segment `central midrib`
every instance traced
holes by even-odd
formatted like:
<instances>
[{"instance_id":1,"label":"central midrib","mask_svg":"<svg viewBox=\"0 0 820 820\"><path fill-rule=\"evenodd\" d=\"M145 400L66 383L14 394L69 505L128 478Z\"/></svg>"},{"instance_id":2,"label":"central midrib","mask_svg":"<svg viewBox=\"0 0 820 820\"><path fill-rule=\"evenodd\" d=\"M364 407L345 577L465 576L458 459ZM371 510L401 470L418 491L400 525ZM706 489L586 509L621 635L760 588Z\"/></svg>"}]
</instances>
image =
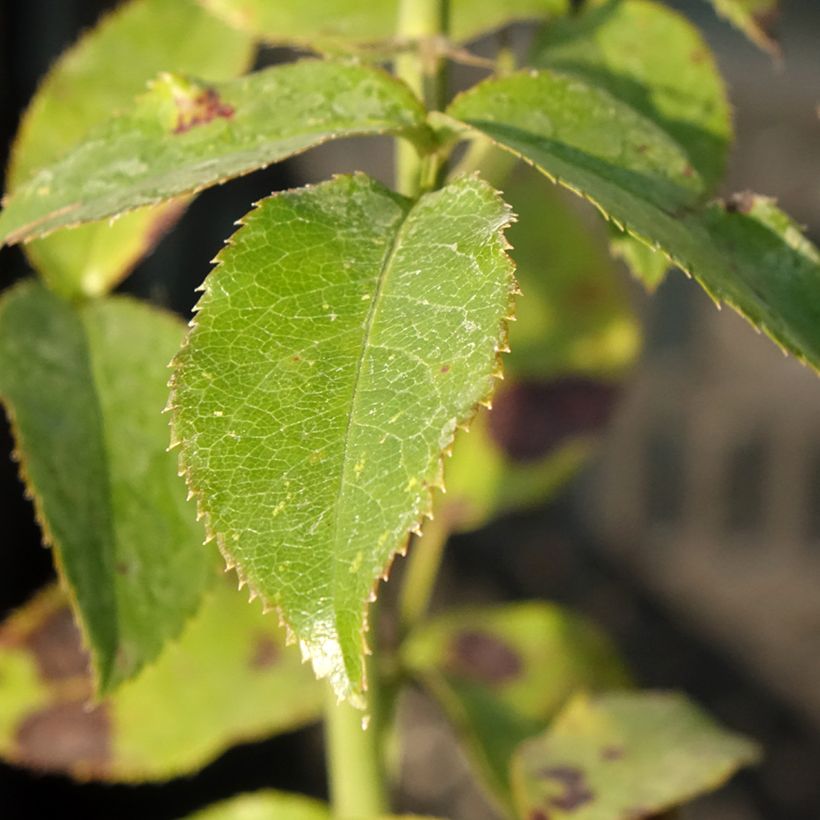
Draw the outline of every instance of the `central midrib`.
<instances>
[{"instance_id":1,"label":"central midrib","mask_svg":"<svg viewBox=\"0 0 820 820\"><path fill-rule=\"evenodd\" d=\"M349 468L349 450L350 436L354 418L357 414L360 392L359 388L364 364L369 348L375 318L383 296L385 283L391 272L409 222L418 203L414 203L408 210L402 220L384 257L374 293L364 325L362 349L355 366L349 411L343 437L342 464L334 511L332 535L333 558L332 583L333 615L337 638L339 637L336 601L338 585L337 576L339 563L337 550L339 521L341 505L340 500L347 481Z\"/></svg>"}]
</instances>

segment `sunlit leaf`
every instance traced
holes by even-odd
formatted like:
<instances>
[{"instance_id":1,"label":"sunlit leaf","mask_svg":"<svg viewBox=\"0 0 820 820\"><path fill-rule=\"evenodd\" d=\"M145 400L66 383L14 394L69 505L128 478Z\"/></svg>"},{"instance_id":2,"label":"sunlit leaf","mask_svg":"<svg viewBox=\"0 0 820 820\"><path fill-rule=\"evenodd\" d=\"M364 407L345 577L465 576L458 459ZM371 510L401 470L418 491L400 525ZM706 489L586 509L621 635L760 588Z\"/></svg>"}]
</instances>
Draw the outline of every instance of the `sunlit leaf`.
<instances>
[{"instance_id":1,"label":"sunlit leaf","mask_svg":"<svg viewBox=\"0 0 820 820\"><path fill-rule=\"evenodd\" d=\"M678 13L650 0L593 0L585 4L582 14L557 21L544 29L534 50L533 64L540 68L548 68L581 78L593 86L603 88L657 125L683 148L703 180L706 193L712 193L723 174L729 147L733 138L731 112L724 84L711 51L697 29Z\"/></svg>"},{"instance_id":2,"label":"sunlit leaf","mask_svg":"<svg viewBox=\"0 0 820 820\"><path fill-rule=\"evenodd\" d=\"M0 303L0 395L12 423L26 486L33 497L45 540L55 548L55 560L69 587L90 648L100 690L104 691L135 674L148 661L155 657L168 639L178 634L212 578L213 556L202 548L203 530L195 521L195 508L186 502L184 484L178 477L175 457L166 451L168 440L167 420L161 412L167 399L167 363L178 348L185 328L175 317L124 298L92 303L76 309L38 284L28 283L6 293Z\"/></svg>"},{"instance_id":3,"label":"sunlit leaf","mask_svg":"<svg viewBox=\"0 0 820 820\"><path fill-rule=\"evenodd\" d=\"M24 115L11 155L8 180L10 191L40 168L53 163L83 139L90 128L131 107L133 97L144 90L147 82L163 70L195 74L210 81L224 80L243 72L252 57L253 44L246 36L227 29L201 9L194 0L129 0L108 16L63 54L43 80ZM27 245L27 255L51 287L65 293L101 294L124 276L174 219L183 203L133 213L112 225L105 223L87 226Z\"/></svg>"},{"instance_id":4,"label":"sunlit leaf","mask_svg":"<svg viewBox=\"0 0 820 820\"><path fill-rule=\"evenodd\" d=\"M274 3L267 0L200 0L205 6L234 26L274 43L286 43L320 47L338 47L380 43L395 37L399 11L399 0L380 0L376 3L362 0L280 0ZM452 0L449 4L450 33L454 40L465 41L515 21L539 19L567 13L570 0Z\"/></svg>"},{"instance_id":5,"label":"sunlit leaf","mask_svg":"<svg viewBox=\"0 0 820 820\"><path fill-rule=\"evenodd\" d=\"M231 745L289 730L319 717L325 695L308 668L301 663L297 650L284 646L284 635L274 620L221 579L214 586L200 612L188 624L178 641L170 645L155 664L92 709L87 702L92 690L87 659L64 594L56 588L47 589L0 626L0 756L10 763L85 779L131 782L162 779L195 772Z\"/></svg>"},{"instance_id":6,"label":"sunlit leaf","mask_svg":"<svg viewBox=\"0 0 820 820\"><path fill-rule=\"evenodd\" d=\"M486 81L457 98L449 109L450 114L595 203L601 210L649 245L659 247L673 263L692 274L716 300L729 304L784 348L816 368L820 365L820 254L791 219L765 198L744 193L726 204L698 205L704 184L681 147L635 109L577 78L544 71L521 73Z\"/></svg>"},{"instance_id":7,"label":"sunlit leaf","mask_svg":"<svg viewBox=\"0 0 820 820\"><path fill-rule=\"evenodd\" d=\"M185 820L274 820L330 820L331 814L327 805L319 801L299 795L268 790L240 795L215 804L186 817Z\"/></svg>"},{"instance_id":8,"label":"sunlit leaf","mask_svg":"<svg viewBox=\"0 0 820 820\"><path fill-rule=\"evenodd\" d=\"M610 642L585 619L553 604L525 603L488 608L473 608L449 613L420 626L405 643L401 656L409 671L430 690L466 739L468 750L484 782L504 805L510 802L508 771L513 752L522 741L542 731L575 691L621 688L629 684L627 674Z\"/></svg>"},{"instance_id":9,"label":"sunlit leaf","mask_svg":"<svg viewBox=\"0 0 820 820\"><path fill-rule=\"evenodd\" d=\"M712 4L720 15L728 20L760 47L775 55L779 54L779 47L775 31L776 24L780 13L780 0L711 0Z\"/></svg>"},{"instance_id":10,"label":"sunlit leaf","mask_svg":"<svg viewBox=\"0 0 820 820\"><path fill-rule=\"evenodd\" d=\"M488 184L466 177L412 203L360 174L270 198L248 215L208 279L193 333L177 360L173 383L174 426L188 480L227 558L263 597L278 607L320 676L329 675L338 694L357 702L365 684L363 661L366 604L396 551L404 548L408 534L431 508L431 488L441 483L441 458L457 428L492 389L514 282L502 232L512 216Z\"/></svg>"},{"instance_id":11,"label":"sunlit leaf","mask_svg":"<svg viewBox=\"0 0 820 820\"><path fill-rule=\"evenodd\" d=\"M226 83L209 84L163 73L129 111L97 127L63 159L38 171L8 198L0 218L0 240L11 243L84 222L105 218L187 193L194 192L270 164L331 139L358 134L394 133L421 140L426 135L422 106L405 85L378 69L349 63L312 60L273 67Z\"/></svg>"},{"instance_id":12,"label":"sunlit leaf","mask_svg":"<svg viewBox=\"0 0 820 820\"><path fill-rule=\"evenodd\" d=\"M566 708L543 736L524 742L516 754L511 774L518 813L522 820L547 817L557 820L617 820L652 817L723 785L741 767L755 762L758 754L755 744L718 726L697 707L678 694L624 693L592 697L578 696Z\"/></svg>"}]
</instances>

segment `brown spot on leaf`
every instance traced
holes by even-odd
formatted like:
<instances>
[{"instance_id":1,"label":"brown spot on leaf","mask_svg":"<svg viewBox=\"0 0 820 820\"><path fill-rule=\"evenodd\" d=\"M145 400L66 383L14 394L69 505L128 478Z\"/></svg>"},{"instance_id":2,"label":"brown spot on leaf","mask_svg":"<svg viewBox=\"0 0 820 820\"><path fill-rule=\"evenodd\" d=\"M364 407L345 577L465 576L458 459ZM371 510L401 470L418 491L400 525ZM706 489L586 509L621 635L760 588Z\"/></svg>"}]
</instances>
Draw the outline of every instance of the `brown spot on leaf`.
<instances>
[{"instance_id":1,"label":"brown spot on leaf","mask_svg":"<svg viewBox=\"0 0 820 820\"><path fill-rule=\"evenodd\" d=\"M684 177L691 178L694 174L694 168L688 164L684 166L682 173Z\"/></svg>"},{"instance_id":2,"label":"brown spot on leaf","mask_svg":"<svg viewBox=\"0 0 820 820\"><path fill-rule=\"evenodd\" d=\"M603 748L601 752L601 758L606 761L616 761L621 759L624 757L625 751L623 747L617 746L609 746Z\"/></svg>"},{"instance_id":3,"label":"brown spot on leaf","mask_svg":"<svg viewBox=\"0 0 820 820\"><path fill-rule=\"evenodd\" d=\"M549 815L544 811L540 809L534 809L529 812L528 820L549 820Z\"/></svg>"},{"instance_id":4,"label":"brown spot on leaf","mask_svg":"<svg viewBox=\"0 0 820 820\"><path fill-rule=\"evenodd\" d=\"M541 770L540 775L543 779L552 780L562 785L563 793L551 798L550 802L554 807L566 812L571 812L590 802L594 799L594 795L587 785L583 771L577 767L558 765Z\"/></svg>"},{"instance_id":5,"label":"brown spot on leaf","mask_svg":"<svg viewBox=\"0 0 820 820\"><path fill-rule=\"evenodd\" d=\"M520 675L523 669L523 662L516 651L496 636L481 631L462 631L455 636L450 647L448 666L452 672L460 676L491 685L503 684Z\"/></svg>"},{"instance_id":6,"label":"brown spot on leaf","mask_svg":"<svg viewBox=\"0 0 820 820\"><path fill-rule=\"evenodd\" d=\"M17 758L24 765L51 771L91 773L104 771L109 763L111 752L111 731L109 714L104 706L89 711L83 701L71 701L50 706L27 717L18 728L15 739Z\"/></svg>"},{"instance_id":7,"label":"brown spot on leaf","mask_svg":"<svg viewBox=\"0 0 820 820\"><path fill-rule=\"evenodd\" d=\"M726 212L733 213L747 214L751 212L755 203L755 195L749 191L744 191L732 195L727 201L725 206Z\"/></svg>"},{"instance_id":8,"label":"brown spot on leaf","mask_svg":"<svg viewBox=\"0 0 820 820\"><path fill-rule=\"evenodd\" d=\"M698 64L702 63L708 59L708 53L705 49L699 48L693 50L690 54L690 59L693 64Z\"/></svg>"},{"instance_id":9,"label":"brown spot on leaf","mask_svg":"<svg viewBox=\"0 0 820 820\"><path fill-rule=\"evenodd\" d=\"M611 385L580 378L563 378L550 383L521 382L502 392L496 397L493 410L489 417L489 427L492 438L511 459L518 461L531 461L543 458L569 437L592 433L600 429L608 420L618 391Z\"/></svg>"},{"instance_id":10,"label":"brown spot on leaf","mask_svg":"<svg viewBox=\"0 0 820 820\"><path fill-rule=\"evenodd\" d=\"M450 370L450 365L446 364L441 366L440 371L443 374L447 374Z\"/></svg>"},{"instance_id":11,"label":"brown spot on leaf","mask_svg":"<svg viewBox=\"0 0 820 820\"><path fill-rule=\"evenodd\" d=\"M76 626L71 612L68 606L62 606L51 614L35 629L30 633L26 641L36 661L40 674L44 681L57 681L86 676L88 670L89 658L82 645L80 633Z\"/></svg>"},{"instance_id":12,"label":"brown spot on leaf","mask_svg":"<svg viewBox=\"0 0 820 820\"><path fill-rule=\"evenodd\" d=\"M256 642L250 664L252 668L259 671L268 669L275 665L279 659L279 648L273 639L267 635L261 635Z\"/></svg>"},{"instance_id":13,"label":"brown spot on leaf","mask_svg":"<svg viewBox=\"0 0 820 820\"><path fill-rule=\"evenodd\" d=\"M236 110L230 105L222 101L216 90L212 88L205 88L194 96L177 95L173 98L178 110L177 122L174 130L174 134L182 134L194 128L208 123L218 118L231 118Z\"/></svg>"}]
</instances>

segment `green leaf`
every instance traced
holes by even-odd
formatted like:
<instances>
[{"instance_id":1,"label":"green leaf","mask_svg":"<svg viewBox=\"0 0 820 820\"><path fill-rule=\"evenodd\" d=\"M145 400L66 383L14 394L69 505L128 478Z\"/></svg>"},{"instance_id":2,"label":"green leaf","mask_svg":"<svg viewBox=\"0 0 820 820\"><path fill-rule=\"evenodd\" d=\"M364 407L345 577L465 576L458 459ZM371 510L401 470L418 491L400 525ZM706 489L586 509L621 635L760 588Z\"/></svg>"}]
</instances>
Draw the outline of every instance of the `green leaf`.
<instances>
[{"instance_id":1,"label":"green leaf","mask_svg":"<svg viewBox=\"0 0 820 820\"><path fill-rule=\"evenodd\" d=\"M512 216L493 190L476 178L464 178L413 203L360 174L269 198L248 216L208 279L193 333L176 362L173 384L174 425L189 483L226 556L255 590L280 610L320 676L329 675L337 694L359 704L365 684L363 658L366 602L375 595L375 584L431 506L431 488L441 484L441 455L450 445L456 429L491 392L515 283L502 232Z\"/></svg>"},{"instance_id":2,"label":"green leaf","mask_svg":"<svg viewBox=\"0 0 820 820\"><path fill-rule=\"evenodd\" d=\"M508 771L513 752L523 740L542 731L574 691L628 686L628 677L611 643L585 619L557 606L544 603L526 603L487 608L473 608L452 612L419 627L406 641L401 656L409 672L428 688L466 739L471 757L485 785L506 805L510 802Z\"/></svg>"},{"instance_id":3,"label":"green leaf","mask_svg":"<svg viewBox=\"0 0 820 820\"><path fill-rule=\"evenodd\" d=\"M174 456L166 451L168 437L167 420L160 414L167 397L167 363L179 346L184 329L178 319L125 298L93 303L76 309L38 284L28 283L7 292L0 303L0 395L11 420L26 485L33 498L45 540L55 547L57 565L68 584L92 655L99 689L104 692L137 673L144 664L155 657L168 639L178 634L212 578L213 557L202 548L203 534L178 476Z\"/></svg>"},{"instance_id":4,"label":"green leaf","mask_svg":"<svg viewBox=\"0 0 820 820\"><path fill-rule=\"evenodd\" d=\"M187 816L184 820L274 820L330 820L331 814L327 805L319 801L299 795L269 790L240 795L220 802Z\"/></svg>"},{"instance_id":5,"label":"green leaf","mask_svg":"<svg viewBox=\"0 0 820 820\"><path fill-rule=\"evenodd\" d=\"M482 526L502 514L543 503L571 479L593 451L594 438L607 419L616 393L615 383L634 361L640 346L640 331L615 265L608 254L598 220L562 190L545 188L538 173L520 165L503 184L504 196L520 219L507 231L523 297L517 304L516 321L509 326L511 354L505 361L506 378L494 397L492 414L481 410L467 433L459 432L445 473L447 492L436 499L435 514L450 531L463 531Z\"/></svg>"},{"instance_id":6,"label":"green leaf","mask_svg":"<svg viewBox=\"0 0 820 820\"><path fill-rule=\"evenodd\" d=\"M109 119L114 112L130 108L132 99L162 70L191 73L211 81L228 79L247 69L254 47L248 36L228 30L202 10L194 0L131 0L109 15L60 57L43 81L25 113L13 148L8 176L10 191L43 166L50 165L83 140L89 129ZM100 295L121 279L151 246L181 210L182 202L136 212L113 224L103 223L87 226L27 245L27 255L52 288L66 294Z\"/></svg>"},{"instance_id":7,"label":"green leaf","mask_svg":"<svg viewBox=\"0 0 820 820\"><path fill-rule=\"evenodd\" d=\"M543 173L593 201L606 215L651 246L659 247L673 263L694 276L715 300L728 303L787 350L817 369L820 364L820 252L804 237L795 223L769 200L748 194L700 208L697 201L704 185L681 149L653 124L612 96L579 80L540 70L487 81L455 99L448 113L536 166ZM449 128L454 126L449 118L439 117Z\"/></svg>"},{"instance_id":8,"label":"green leaf","mask_svg":"<svg viewBox=\"0 0 820 820\"><path fill-rule=\"evenodd\" d=\"M235 743L253 740L295 728L320 717L325 694L293 648L285 648L284 635L273 619L248 604L247 596L230 588L223 577L213 587L199 613L187 625L178 642L168 647L156 663L90 710L86 702L92 691L88 662L64 594L54 586L44 591L0 627L0 756L12 764L88 779L123 782L166 779L197 771Z\"/></svg>"},{"instance_id":9,"label":"green leaf","mask_svg":"<svg viewBox=\"0 0 820 820\"><path fill-rule=\"evenodd\" d=\"M591 85L605 90L651 121L680 145L701 177L707 193L713 192L723 175L729 147L733 137L731 112L724 84L711 51L699 32L682 15L649 0L594 0L586 5L582 14L557 21L545 29L534 50L533 65L578 77Z\"/></svg>"},{"instance_id":10,"label":"green leaf","mask_svg":"<svg viewBox=\"0 0 820 820\"><path fill-rule=\"evenodd\" d=\"M405 85L380 70L366 66L331 61L305 60L271 68L226 83L207 84L164 73L134 105L132 110L101 125L61 160L40 170L9 197L0 219L0 240L12 243L64 227L108 217L184 194L195 192L270 164L334 138L353 135L391 133L422 140L427 134L422 106Z\"/></svg>"},{"instance_id":11,"label":"green leaf","mask_svg":"<svg viewBox=\"0 0 820 820\"><path fill-rule=\"evenodd\" d=\"M394 38L399 14L399 0L380 0L376 3L365 0L314 0L310 1L284 0L274 3L264 0L200 0L206 7L232 25L271 42L323 48L375 44ZM512 22L567 14L570 0L450 0L450 35L457 41L467 41Z\"/></svg>"},{"instance_id":12,"label":"green leaf","mask_svg":"<svg viewBox=\"0 0 820 820\"><path fill-rule=\"evenodd\" d=\"M326 804L303 796L270 790L244 794L222 801L188 816L184 820L330 820L331 812ZM381 820L413 820L417 815L392 816L386 816ZM370 818L357 818L357 820L370 820ZM426 820L419 816L417 820Z\"/></svg>"},{"instance_id":13,"label":"green leaf","mask_svg":"<svg viewBox=\"0 0 820 820\"><path fill-rule=\"evenodd\" d=\"M642 283L648 292L653 293L663 281L670 266L669 259L660 251L638 240L615 225L611 225L610 249L613 256L622 260L634 277Z\"/></svg>"},{"instance_id":14,"label":"green leaf","mask_svg":"<svg viewBox=\"0 0 820 820\"><path fill-rule=\"evenodd\" d=\"M663 693L624 693L593 697L579 696L568 705L545 735L525 742L516 753L512 773L517 808L520 818L550 817L556 820L618 820L653 816L722 786L740 767L754 763L759 755L755 744L721 728L683 696Z\"/></svg>"},{"instance_id":15,"label":"green leaf","mask_svg":"<svg viewBox=\"0 0 820 820\"><path fill-rule=\"evenodd\" d=\"M779 56L780 50L775 33L775 27L780 14L780 0L710 0L718 13L732 23L757 45L775 56Z\"/></svg>"}]
</instances>

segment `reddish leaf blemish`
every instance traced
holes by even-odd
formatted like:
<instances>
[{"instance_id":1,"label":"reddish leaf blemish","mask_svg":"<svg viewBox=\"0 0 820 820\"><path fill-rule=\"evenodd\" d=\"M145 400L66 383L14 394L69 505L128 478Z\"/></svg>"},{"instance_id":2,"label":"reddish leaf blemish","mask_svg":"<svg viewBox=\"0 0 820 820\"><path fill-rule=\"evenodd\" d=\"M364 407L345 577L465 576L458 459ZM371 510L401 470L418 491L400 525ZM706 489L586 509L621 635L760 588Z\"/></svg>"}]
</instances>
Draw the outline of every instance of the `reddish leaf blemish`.
<instances>
[{"instance_id":1,"label":"reddish leaf blemish","mask_svg":"<svg viewBox=\"0 0 820 820\"><path fill-rule=\"evenodd\" d=\"M232 106L223 101L215 89L211 88L205 88L193 96L183 95L175 95L174 99L178 112L177 122L173 132L178 135L187 132L194 128L208 123L218 118L228 119L234 116L235 110Z\"/></svg>"}]
</instances>

